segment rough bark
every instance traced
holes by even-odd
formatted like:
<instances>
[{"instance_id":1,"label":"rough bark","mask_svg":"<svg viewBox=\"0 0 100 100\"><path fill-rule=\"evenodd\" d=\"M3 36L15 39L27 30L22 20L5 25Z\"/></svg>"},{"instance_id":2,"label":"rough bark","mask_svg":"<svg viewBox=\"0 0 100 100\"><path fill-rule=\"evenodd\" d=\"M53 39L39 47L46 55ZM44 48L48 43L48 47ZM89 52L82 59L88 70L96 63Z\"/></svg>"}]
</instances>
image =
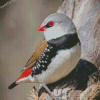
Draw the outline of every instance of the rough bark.
<instances>
[{"instance_id":1,"label":"rough bark","mask_svg":"<svg viewBox=\"0 0 100 100\"><path fill-rule=\"evenodd\" d=\"M59 8L57 12L66 14L68 16L72 19L77 29L77 32L79 36L82 46L82 57L87 60L91 62L98 67L100 67L100 0L64 0L64 1L60 7Z\"/></svg>"}]
</instances>

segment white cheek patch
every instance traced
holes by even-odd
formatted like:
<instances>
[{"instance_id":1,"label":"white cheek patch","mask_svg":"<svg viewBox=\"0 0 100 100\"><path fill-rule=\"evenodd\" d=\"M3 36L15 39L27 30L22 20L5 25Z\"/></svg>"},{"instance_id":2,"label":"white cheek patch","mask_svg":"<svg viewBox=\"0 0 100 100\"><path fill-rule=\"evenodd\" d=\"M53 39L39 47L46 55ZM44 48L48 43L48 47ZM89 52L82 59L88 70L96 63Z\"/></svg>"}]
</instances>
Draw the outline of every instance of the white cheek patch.
<instances>
[{"instance_id":1,"label":"white cheek patch","mask_svg":"<svg viewBox=\"0 0 100 100\"><path fill-rule=\"evenodd\" d=\"M48 28L45 32L44 30L44 35L47 41L52 40L50 39L55 39L62 36L66 34L61 28L62 27L56 27L55 26Z\"/></svg>"}]
</instances>

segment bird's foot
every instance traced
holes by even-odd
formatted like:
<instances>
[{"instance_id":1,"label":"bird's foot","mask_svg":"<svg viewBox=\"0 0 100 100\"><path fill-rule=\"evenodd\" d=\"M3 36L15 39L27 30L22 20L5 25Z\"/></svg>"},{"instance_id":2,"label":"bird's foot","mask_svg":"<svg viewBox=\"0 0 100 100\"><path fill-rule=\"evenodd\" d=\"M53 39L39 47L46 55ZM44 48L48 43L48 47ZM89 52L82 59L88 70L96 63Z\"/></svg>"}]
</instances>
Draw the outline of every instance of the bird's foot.
<instances>
[{"instance_id":1,"label":"bird's foot","mask_svg":"<svg viewBox=\"0 0 100 100\"><path fill-rule=\"evenodd\" d=\"M55 100L66 100L62 98L63 93L57 96L54 95L56 94L53 94L50 90L45 84L46 83L42 83L41 86L42 87L44 87L49 95L51 95L49 96Z\"/></svg>"},{"instance_id":2,"label":"bird's foot","mask_svg":"<svg viewBox=\"0 0 100 100\"><path fill-rule=\"evenodd\" d=\"M53 93L57 98L59 98L59 100L66 100L66 90L65 89L55 89L53 90ZM58 100L58 99L57 99Z\"/></svg>"}]
</instances>

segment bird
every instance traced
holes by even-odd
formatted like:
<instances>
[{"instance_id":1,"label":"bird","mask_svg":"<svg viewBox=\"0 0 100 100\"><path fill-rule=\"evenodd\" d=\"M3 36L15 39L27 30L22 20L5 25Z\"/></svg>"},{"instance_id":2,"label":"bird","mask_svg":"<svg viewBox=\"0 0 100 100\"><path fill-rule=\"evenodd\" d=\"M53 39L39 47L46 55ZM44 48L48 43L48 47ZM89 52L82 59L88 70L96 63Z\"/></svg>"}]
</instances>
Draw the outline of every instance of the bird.
<instances>
[{"instance_id":1,"label":"bird","mask_svg":"<svg viewBox=\"0 0 100 100\"><path fill-rule=\"evenodd\" d=\"M64 14L58 13L52 13L44 19L43 23L39 26L37 30L39 31L43 31L44 37L39 43L37 46L35 51L27 62L25 66L22 71L22 73L19 78L8 87L8 89L11 89L21 83L41 83L42 85L53 98L54 98L51 93L51 92L46 85L57 81L66 76L74 69L81 57L81 44L79 39L78 36L75 25L74 24L71 19Z\"/></svg>"}]
</instances>

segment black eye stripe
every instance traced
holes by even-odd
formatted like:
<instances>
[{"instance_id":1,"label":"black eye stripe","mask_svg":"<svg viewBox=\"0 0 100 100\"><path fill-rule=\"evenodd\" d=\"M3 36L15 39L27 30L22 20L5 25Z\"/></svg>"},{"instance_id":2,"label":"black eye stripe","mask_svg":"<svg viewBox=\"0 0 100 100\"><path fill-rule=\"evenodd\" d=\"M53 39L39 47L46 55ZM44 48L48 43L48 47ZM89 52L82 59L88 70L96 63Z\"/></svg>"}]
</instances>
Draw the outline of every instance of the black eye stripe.
<instances>
[{"instance_id":1,"label":"black eye stripe","mask_svg":"<svg viewBox=\"0 0 100 100\"><path fill-rule=\"evenodd\" d=\"M50 27L48 22L46 26L47 28L51 27L51 25Z\"/></svg>"}]
</instances>

